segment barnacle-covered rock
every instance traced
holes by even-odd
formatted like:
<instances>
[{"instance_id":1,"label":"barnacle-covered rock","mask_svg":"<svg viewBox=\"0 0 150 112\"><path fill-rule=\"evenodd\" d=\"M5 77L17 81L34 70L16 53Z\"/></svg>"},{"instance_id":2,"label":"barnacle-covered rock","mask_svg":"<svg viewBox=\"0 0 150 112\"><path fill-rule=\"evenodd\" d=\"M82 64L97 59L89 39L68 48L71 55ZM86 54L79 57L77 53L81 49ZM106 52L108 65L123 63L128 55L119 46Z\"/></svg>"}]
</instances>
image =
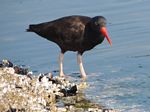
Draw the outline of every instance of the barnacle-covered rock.
<instances>
[{"instance_id":1,"label":"barnacle-covered rock","mask_svg":"<svg viewBox=\"0 0 150 112\"><path fill-rule=\"evenodd\" d=\"M25 111L31 111L29 110L39 111L42 109L44 112L44 109L51 110L57 110L55 104L56 102L56 96L62 97L68 95L76 93L77 89L73 90L72 89L72 88L68 81L65 81L64 79L56 77L53 78L55 79L50 78L51 75L44 75L40 74L38 77L34 76L31 78L26 75L17 74L12 70L15 68L9 68L1 68L0 71L0 99L2 99L0 102L1 109L4 111L7 111L13 109L25 109ZM66 88L66 92L62 92L61 90L63 89L64 91ZM59 109L58 110L62 110L60 109ZM10 106L11 104L11 108Z\"/></svg>"},{"instance_id":2,"label":"barnacle-covered rock","mask_svg":"<svg viewBox=\"0 0 150 112\"><path fill-rule=\"evenodd\" d=\"M1 61L0 62L0 67L13 67L13 63L11 61L7 60L3 60Z\"/></svg>"},{"instance_id":3,"label":"barnacle-covered rock","mask_svg":"<svg viewBox=\"0 0 150 112\"><path fill-rule=\"evenodd\" d=\"M27 68L17 67L19 66L14 66L14 72L17 74L27 75L28 73L28 69Z\"/></svg>"},{"instance_id":4,"label":"barnacle-covered rock","mask_svg":"<svg viewBox=\"0 0 150 112\"><path fill-rule=\"evenodd\" d=\"M5 67L3 63L0 63L0 74L0 112L30 112L32 111L37 112L106 112L116 112L113 110L105 109L101 109L104 107L97 105L96 105L85 98L83 93L79 93L80 89L87 87L87 83L83 82L79 84L72 83L64 78L56 76L54 78L51 73L41 74L38 76L32 75L32 72L29 72L28 69L19 67L17 66L12 67L12 65L6 64L5 64ZM62 101L63 105L64 106L59 106L55 104L60 101ZM10 63L10 62L5 61L5 63Z\"/></svg>"}]
</instances>

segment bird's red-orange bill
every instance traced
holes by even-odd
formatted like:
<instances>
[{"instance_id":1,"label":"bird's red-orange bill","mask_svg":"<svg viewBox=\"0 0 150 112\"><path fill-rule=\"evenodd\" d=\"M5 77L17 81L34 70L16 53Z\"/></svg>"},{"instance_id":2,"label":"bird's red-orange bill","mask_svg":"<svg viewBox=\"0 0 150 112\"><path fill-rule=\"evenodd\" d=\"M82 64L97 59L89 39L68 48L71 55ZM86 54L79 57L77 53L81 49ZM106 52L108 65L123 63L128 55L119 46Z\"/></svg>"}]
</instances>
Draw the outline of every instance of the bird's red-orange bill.
<instances>
[{"instance_id":1,"label":"bird's red-orange bill","mask_svg":"<svg viewBox=\"0 0 150 112\"><path fill-rule=\"evenodd\" d=\"M104 35L111 46L112 46L112 42L108 35L106 27L101 27L100 32Z\"/></svg>"}]
</instances>

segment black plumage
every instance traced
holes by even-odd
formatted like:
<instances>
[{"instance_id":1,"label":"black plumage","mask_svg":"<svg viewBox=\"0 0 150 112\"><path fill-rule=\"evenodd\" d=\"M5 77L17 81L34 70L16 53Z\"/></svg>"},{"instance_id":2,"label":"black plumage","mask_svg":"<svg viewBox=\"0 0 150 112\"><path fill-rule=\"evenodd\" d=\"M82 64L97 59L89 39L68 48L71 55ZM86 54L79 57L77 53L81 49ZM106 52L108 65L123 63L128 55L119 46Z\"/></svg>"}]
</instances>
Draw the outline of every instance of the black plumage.
<instances>
[{"instance_id":1,"label":"black plumage","mask_svg":"<svg viewBox=\"0 0 150 112\"><path fill-rule=\"evenodd\" d=\"M80 68L81 75L85 78L86 77L86 73L85 72L82 64L82 60L81 55L86 51L91 49L97 45L103 42L104 38L106 37L111 46L112 44L110 38L108 37L106 27L105 29L106 23L106 19L102 16L98 16L91 18L92 17L82 16L66 16L68 17L63 17L55 20L53 21L36 24L29 25L29 29L26 30L29 32L34 32L39 35L46 39L55 43L59 46L61 50L61 54L59 58L60 60L60 76L64 76L63 71L62 63L63 61L63 54L67 51L77 51L78 53L77 58L78 56L78 61Z\"/></svg>"},{"instance_id":2,"label":"black plumage","mask_svg":"<svg viewBox=\"0 0 150 112\"><path fill-rule=\"evenodd\" d=\"M99 32L99 28L96 27L101 27L96 24L95 26L95 22L98 21L102 22L102 24L105 24L105 18L101 16L98 16L94 18L92 18L84 16L67 16L69 17L65 17L52 21L43 23L32 25L30 25L28 30L27 31L35 32L37 34L49 40L54 42L60 47L62 52L71 51L77 51L81 53L81 55L84 51L89 50L96 46L96 45L101 43L104 39L104 35L103 35Z\"/></svg>"}]
</instances>

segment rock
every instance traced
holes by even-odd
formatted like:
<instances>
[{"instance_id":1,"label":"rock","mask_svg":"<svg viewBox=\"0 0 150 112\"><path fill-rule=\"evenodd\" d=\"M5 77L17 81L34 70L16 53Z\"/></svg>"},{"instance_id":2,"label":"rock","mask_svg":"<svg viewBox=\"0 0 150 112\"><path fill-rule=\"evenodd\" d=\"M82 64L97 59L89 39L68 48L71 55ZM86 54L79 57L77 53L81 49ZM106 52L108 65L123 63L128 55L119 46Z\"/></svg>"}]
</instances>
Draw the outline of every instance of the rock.
<instances>
[{"instance_id":1,"label":"rock","mask_svg":"<svg viewBox=\"0 0 150 112\"><path fill-rule=\"evenodd\" d=\"M50 109L51 110L56 110L56 106L55 106L57 95L60 98L64 96L66 94L65 96L74 95L76 94L77 89L76 85L72 86L72 84L68 81L67 81L62 78L54 77L54 79L50 79L48 76L50 75L40 75L37 77L30 76L30 78L28 75L24 75L20 74L20 72L24 74L24 73L21 71L26 69L21 69L17 67L15 67L15 70L20 71L18 72L9 72L13 70L14 70L14 68L8 68L0 69L1 73L0 80L0 97L3 99L0 101L4 102L8 101L9 106L3 106L5 109L2 110L11 110L9 107L10 104L13 110L19 111L17 110L20 109L25 108L25 111L37 111ZM67 91L65 92L61 92L64 88ZM0 105L5 105L5 103L0 103ZM67 109L63 109L64 112ZM53 108L48 108L48 107L52 107ZM54 80L53 82L50 80Z\"/></svg>"},{"instance_id":2,"label":"rock","mask_svg":"<svg viewBox=\"0 0 150 112\"><path fill-rule=\"evenodd\" d=\"M7 73L12 74L14 74L15 73L14 68L10 67L8 67L10 68L6 67L2 69Z\"/></svg>"},{"instance_id":3,"label":"rock","mask_svg":"<svg viewBox=\"0 0 150 112\"><path fill-rule=\"evenodd\" d=\"M103 109L103 107L90 101L86 99L84 94L80 93L79 89L81 89L87 85L85 82L81 84L76 84L72 83L64 78L60 77L53 77L52 73L41 74L38 76L34 76L31 74L33 73L28 71L28 69L19 67L18 66L12 67L8 64L5 68L3 63L0 63L1 68L0 69L0 112L14 112L18 111L25 112L29 112L33 111L40 112L117 112L111 109ZM56 105L58 101L60 101L64 104L60 106ZM5 61L5 62L9 63L11 62Z\"/></svg>"},{"instance_id":4,"label":"rock","mask_svg":"<svg viewBox=\"0 0 150 112\"><path fill-rule=\"evenodd\" d=\"M40 74L38 78L39 82L44 82L44 80L51 81L52 83L56 83L56 82L53 78L53 77L52 73L46 73L44 74Z\"/></svg>"},{"instance_id":5,"label":"rock","mask_svg":"<svg viewBox=\"0 0 150 112\"><path fill-rule=\"evenodd\" d=\"M18 74L27 75L28 73L28 69L19 67L17 66L15 66L14 69L15 73Z\"/></svg>"},{"instance_id":6,"label":"rock","mask_svg":"<svg viewBox=\"0 0 150 112\"><path fill-rule=\"evenodd\" d=\"M76 95L77 90L77 86L76 85L70 88L71 89L67 89L65 88L66 89L61 89L60 92L62 92L66 98L68 96L72 96Z\"/></svg>"},{"instance_id":7,"label":"rock","mask_svg":"<svg viewBox=\"0 0 150 112\"><path fill-rule=\"evenodd\" d=\"M58 107L57 110L57 112L66 112L68 110L64 107Z\"/></svg>"},{"instance_id":8,"label":"rock","mask_svg":"<svg viewBox=\"0 0 150 112\"><path fill-rule=\"evenodd\" d=\"M78 85L78 89L84 89L88 87L89 86L86 82L82 82Z\"/></svg>"},{"instance_id":9,"label":"rock","mask_svg":"<svg viewBox=\"0 0 150 112\"><path fill-rule=\"evenodd\" d=\"M75 112L75 110L76 110L74 106L70 105L68 109L70 112Z\"/></svg>"},{"instance_id":10,"label":"rock","mask_svg":"<svg viewBox=\"0 0 150 112\"><path fill-rule=\"evenodd\" d=\"M13 63L8 60L4 60L0 61L0 67L13 67Z\"/></svg>"},{"instance_id":11,"label":"rock","mask_svg":"<svg viewBox=\"0 0 150 112\"><path fill-rule=\"evenodd\" d=\"M1 60L0 63L0 67L3 67L3 64Z\"/></svg>"}]
</instances>

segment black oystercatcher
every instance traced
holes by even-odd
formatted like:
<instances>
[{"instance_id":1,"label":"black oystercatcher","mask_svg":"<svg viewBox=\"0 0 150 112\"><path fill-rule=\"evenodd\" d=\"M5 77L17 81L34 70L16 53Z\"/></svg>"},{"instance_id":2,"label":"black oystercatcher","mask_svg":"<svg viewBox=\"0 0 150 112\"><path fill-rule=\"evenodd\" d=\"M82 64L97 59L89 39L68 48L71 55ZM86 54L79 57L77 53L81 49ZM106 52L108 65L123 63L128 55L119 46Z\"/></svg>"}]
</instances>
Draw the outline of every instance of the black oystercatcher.
<instances>
[{"instance_id":1,"label":"black oystercatcher","mask_svg":"<svg viewBox=\"0 0 150 112\"><path fill-rule=\"evenodd\" d=\"M106 28L106 19L102 16L98 16L91 18L92 17L82 16L68 16L66 17L60 18L56 20L48 22L41 23L39 24L35 24L29 25L29 29L26 30L29 32L34 32L39 35L45 38L50 41L54 42L55 43L60 47L61 51L60 55L59 56L59 65L60 69L59 74L61 76L65 76L63 70L63 63L64 53L67 51L77 51L77 60L80 68L80 72L82 76L83 81L84 80L86 79L86 75L82 62L82 55L85 51L90 50L97 45L103 42L105 36L110 45L112 45L112 43L109 37L108 36Z\"/></svg>"}]
</instances>

